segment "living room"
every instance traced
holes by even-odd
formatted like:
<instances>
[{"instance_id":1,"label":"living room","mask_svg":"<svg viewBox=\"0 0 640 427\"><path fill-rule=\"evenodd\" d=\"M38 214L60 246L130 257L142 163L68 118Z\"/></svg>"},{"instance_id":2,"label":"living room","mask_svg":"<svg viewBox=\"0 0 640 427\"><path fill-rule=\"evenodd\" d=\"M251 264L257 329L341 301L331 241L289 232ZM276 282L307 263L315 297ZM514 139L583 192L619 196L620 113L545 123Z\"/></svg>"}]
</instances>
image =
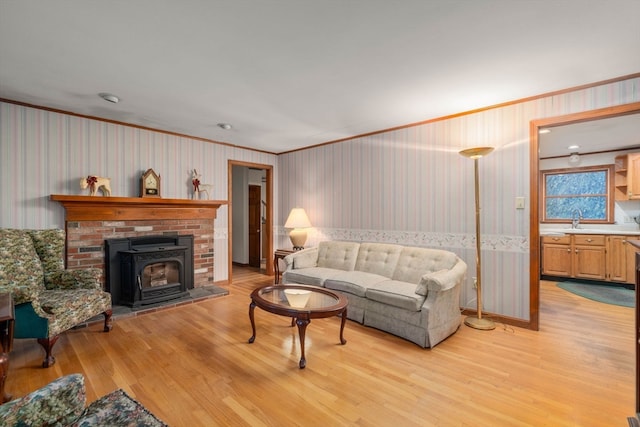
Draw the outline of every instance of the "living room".
<instances>
[{"instance_id":1,"label":"living room","mask_svg":"<svg viewBox=\"0 0 640 427\"><path fill-rule=\"evenodd\" d=\"M111 178L112 196L138 198L140 175L150 167L162 176L162 198L191 199L191 176L187 173L195 168L202 173L202 180L213 185L209 199L229 201L229 162L273 168L272 249L291 246L284 225L289 209L304 206L313 225L307 245L312 246L323 240L346 240L403 243L449 250L459 255L472 270L475 263L473 211L474 195L472 162L457 153L464 148L487 145L495 147L495 152L481 160L484 305L485 311L529 334L534 315L540 329L553 328L532 306L532 254L537 231L531 229L532 206L531 171L536 162L531 153L531 122L625 106L624 114L640 112L640 75L636 69L630 72L612 72L598 78L545 91L460 109L441 116L427 116L414 120L408 118L394 126L382 126L346 139L332 135L299 149L268 151L225 142L224 133L217 139L162 129L152 122L126 123L126 95L118 106L110 106L93 94L92 114L71 112L62 105L42 105L36 97L25 99L4 95L0 103L0 151L2 159L0 198L3 208L0 226L10 228L65 228L65 212L60 204L49 199L51 195L85 195L77 180L92 174ZM214 223L213 250L215 257L212 282L233 289L237 282L231 260L231 205L220 206ZM374 338L393 345L387 350L380 348L379 365L399 351L418 351L394 339L371 331ZM476 296L471 273L461 291L460 307L473 310ZM240 326L245 327L247 301L225 309L221 299L215 302L215 310L238 314ZM121 120L101 119L100 111L123 106ZM472 338L466 343L453 343L467 349L482 348L481 338ZM18 345L22 358L34 362L33 350ZM513 202L519 197L525 198L525 209L515 210ZM60 375L67 372L65 363L60 359L55 372ZM72 344L60 342L59 358ZM12 384L23 393L34 388L34 380L27 388ZM451 98L466 96L455 89ZM327 325L327 335L332 337L333 326ZM331 368L326 365L324 375L332 375ZM227 345L238 346L245 343L228 341ZM467 331L455 340L470 337ZM348 337L347 350L355 339ZM81 338L93 341L93 334ZM357 328L357 334L370 334ZM92 375L91 382L102 382Z\"/></svg>"}]
</instances>

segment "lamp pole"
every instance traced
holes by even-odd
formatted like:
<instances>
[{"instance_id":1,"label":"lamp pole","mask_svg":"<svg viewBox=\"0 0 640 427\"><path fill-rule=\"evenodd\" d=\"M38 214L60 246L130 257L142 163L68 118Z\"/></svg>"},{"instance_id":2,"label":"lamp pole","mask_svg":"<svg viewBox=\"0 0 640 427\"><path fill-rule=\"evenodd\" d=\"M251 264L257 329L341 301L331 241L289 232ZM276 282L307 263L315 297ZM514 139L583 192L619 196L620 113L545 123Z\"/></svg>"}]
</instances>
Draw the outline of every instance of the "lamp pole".
<instances>
[{"instance_id":1,"label":"lamp pole","mask_svg":"<svg viewBox=\"0 0 640 427\"><path fill-rule=\"evenodd\" d=\"M460 154L474 160L475 205L476 250L476 288L477 312L476 316L468 316L464 322L467 326L477 329L484 330L490 330L495 329L495 323L490 319L482 318L482 298L481 245L480 216L479 172L478 167L479 159L487 155L494 150L492 147L478 147L460 151Z\"/></svg>"}]
</instances>

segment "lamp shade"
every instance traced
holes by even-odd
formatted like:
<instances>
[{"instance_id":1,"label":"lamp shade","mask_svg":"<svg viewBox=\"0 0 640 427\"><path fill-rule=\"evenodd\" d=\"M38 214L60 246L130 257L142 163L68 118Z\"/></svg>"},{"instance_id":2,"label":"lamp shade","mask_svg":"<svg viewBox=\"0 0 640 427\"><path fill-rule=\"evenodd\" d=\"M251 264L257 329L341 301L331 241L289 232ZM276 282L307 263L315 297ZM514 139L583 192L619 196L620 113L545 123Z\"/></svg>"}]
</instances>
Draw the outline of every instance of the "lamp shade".
<instances>
[{"instance_id":1,"label":"lamp shade","mask_svg":"<svg viewBox=\"0 0 640 427\"><path fill-rule=\"evenodd\" d=\"M293 208L290 213L285 223L284 228L308 228L312 226L308 217L304 209L302 208Z\"/></svg>"},{"instance_id":2,"label":"lamp shade","mask_svg":"<svg viewBox=\"0 0 640 427\"><path fill-rule=\"evenodd\" d=\"M289 234L294 250L299 250L303 249L307 238L307 233L305 229L312 226L306 213L303 208L293 208L290 213L285 223L284 227L293 229Z\"/></svg>"}]
</instances>

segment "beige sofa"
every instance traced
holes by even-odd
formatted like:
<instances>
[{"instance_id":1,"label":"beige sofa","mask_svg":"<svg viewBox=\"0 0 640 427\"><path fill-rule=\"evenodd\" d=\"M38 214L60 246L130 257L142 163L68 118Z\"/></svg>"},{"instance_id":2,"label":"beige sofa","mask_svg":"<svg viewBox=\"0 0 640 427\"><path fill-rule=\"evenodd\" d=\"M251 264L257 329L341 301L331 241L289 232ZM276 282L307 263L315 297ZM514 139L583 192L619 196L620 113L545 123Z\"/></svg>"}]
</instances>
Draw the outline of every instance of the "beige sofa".
<instances>
[{"instance_id":1,"label":"beige sofa","mask_svg":"<svg viewBox=\"0 0 640 427\"><path fill-rule=\"evenodd\" d=\"M286 268L283 274L283 284L304 284L320 286L343 293L349 300L347 318L404 338L425 348L434 346L455 332L461 323L461 314L459 302L460 288L466 274L467 266L456 254L443 250L413 247L390 244L335 241L323 241L316 247L299 251L285 257Z\"/></svg>"}]
</instances>

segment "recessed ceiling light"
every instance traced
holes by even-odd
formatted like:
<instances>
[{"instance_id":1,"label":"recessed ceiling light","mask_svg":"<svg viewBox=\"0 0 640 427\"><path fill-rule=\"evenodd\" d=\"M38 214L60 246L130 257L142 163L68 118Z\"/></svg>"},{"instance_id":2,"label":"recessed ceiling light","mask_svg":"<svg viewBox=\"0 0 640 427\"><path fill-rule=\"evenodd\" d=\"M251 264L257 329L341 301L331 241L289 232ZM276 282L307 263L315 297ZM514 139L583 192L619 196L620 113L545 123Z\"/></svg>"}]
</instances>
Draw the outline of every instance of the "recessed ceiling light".
<instances>
[{"instance_id":1,"label":"recessed ceiling light","mask_svg":"<svg viewBox=\"0 0 640 427\"><path fill-rule=\"evenodd\" d=\"M539 130L539 134L547 134L551 132L551 129L545 128Z\"/></svg>"},{"instance_id":2,"label":"recessed ceiling light","mask_svg":"<svg viewBox=\"0 0 640 427\"><path fill-rule=\"evenodd\" d=\"M118 103L120 99L119 98L118 96L108 93L99 93L98 95L103 99L109 102L114 103Z\"/></svg>"},{"instance_id":3,"label":"recessed ceiling light","mask_svg":"<svg viewBox=\"0 0 640 427\"><path fill-rule=\"evenodd\" d=\"M567 149L574 150L580 148L580 146L578 145L570 145L572 146L568 146Z\"/></svg>"},{"instance_id":4,"label":"recessed ceiling light","mask_svg":"<svg viewBox=\"0 0 640 427\"><path fill-rule=\"evenodd\" d=\"M232 127L232 125L227 123L218 123L217 126L225 130L230 130Z\"/></svg>"}]
</instances>

